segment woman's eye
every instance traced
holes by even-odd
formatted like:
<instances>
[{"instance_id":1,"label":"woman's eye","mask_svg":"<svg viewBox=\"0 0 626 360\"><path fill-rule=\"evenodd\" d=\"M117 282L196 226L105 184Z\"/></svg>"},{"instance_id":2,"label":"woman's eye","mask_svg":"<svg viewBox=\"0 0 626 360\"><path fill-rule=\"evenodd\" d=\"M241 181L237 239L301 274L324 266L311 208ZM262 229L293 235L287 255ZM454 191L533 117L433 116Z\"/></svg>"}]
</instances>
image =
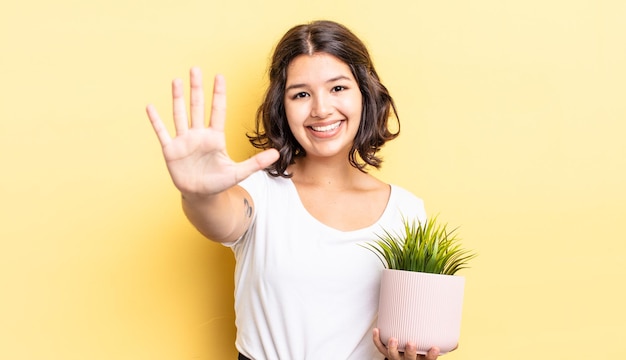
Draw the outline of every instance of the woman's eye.
<instances>
[{"instance_id":1,"label":"woman's eye","mask_svg":"<svg viewBox=\"0 0 626 360\"><path fill-rule=\"evenodd\" d=\"M338 92L342 91L346 89L344 86L335 86L332 88L332 92Z\"/></svg>"},{"instance_id":2,"label":"woman's eye","mask_svg":"<svg viewBox=\"0 0 626 360\"><path fill-rule=\"evenodd\" d=\"M308 96L309 95L305 92L300 92L298 93L297 93L293 95L293 99L298 99L303 98Z\"/></svg>"}]
</instances>

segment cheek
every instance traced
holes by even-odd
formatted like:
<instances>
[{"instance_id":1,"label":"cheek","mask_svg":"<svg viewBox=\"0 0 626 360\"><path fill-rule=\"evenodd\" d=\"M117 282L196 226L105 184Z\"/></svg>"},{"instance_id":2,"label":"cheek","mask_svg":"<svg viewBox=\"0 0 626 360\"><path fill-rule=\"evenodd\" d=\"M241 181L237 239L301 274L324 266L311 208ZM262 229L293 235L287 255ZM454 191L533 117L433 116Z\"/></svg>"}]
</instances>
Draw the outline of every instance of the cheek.
<instances>
[{"instance_id":1,"label":"cheek","mask_svg":"<svg viewBox=\"0 0 626 360\"><path fill-rule=\"evenodd\" d=\"M342 107L352 118L360 119L361 117L363 104L362 103L362 99L359 97L352 97L354 98L345 99L347 100L343 102Z\"/></svg>"},{"instance_id":2,"label":"cheek","mask_svg":"<svg viewBox=\"0 0 626 360\"><path fill-rule=\"evenodd\" d=\"M298 130L302 127L297 124L302 124L302 121L299 121L300 117L293 107L287 107L285 110L286 120L287 118L287 124L289 129L293 135L297 134Z\"/></svg>"},{"instance_id":3,"label":"cheek","mask_svg":"<svg viewBox=\"0 0 626 360\"><path fill-rule=\"evenodd\" d=\"M293 131L294 120L295 116L293 112L293 109L289 108L286 108L285 110L286 120L287 118L287 123L289 127Z\"/></svg>"},{"instance_id":4,"label":"cheek","mask_svg":"<svg viewBox=\"0 0 626 360\"><path fill-rule=\"evenodd\" d=\"M285 104L285 113L289 124L302 123L307 117L309 113L307 107L304 103L293 103Z\"/></svg>"}]
</instances>

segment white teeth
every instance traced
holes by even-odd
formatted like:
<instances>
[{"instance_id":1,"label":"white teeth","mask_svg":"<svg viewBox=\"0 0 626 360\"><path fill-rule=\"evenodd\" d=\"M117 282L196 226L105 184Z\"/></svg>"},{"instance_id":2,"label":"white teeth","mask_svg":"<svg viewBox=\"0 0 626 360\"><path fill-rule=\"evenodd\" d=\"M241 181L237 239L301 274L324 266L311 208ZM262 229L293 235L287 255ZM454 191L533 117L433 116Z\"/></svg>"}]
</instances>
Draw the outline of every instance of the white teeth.
<instances>
[{"instance_id":1,"label":"white teeth","mask_svg":"<svg viewBox=\"0 0 626 360\"><path fill-rule=\"evenodd\" d=\"M317 127L315 126L311 126L311 128L315 131L320 132L324 132L331 131L339 127L341 123L341 121L336 122L336 123L325 126L321 126Z\"/></svg>"}]
</instances>

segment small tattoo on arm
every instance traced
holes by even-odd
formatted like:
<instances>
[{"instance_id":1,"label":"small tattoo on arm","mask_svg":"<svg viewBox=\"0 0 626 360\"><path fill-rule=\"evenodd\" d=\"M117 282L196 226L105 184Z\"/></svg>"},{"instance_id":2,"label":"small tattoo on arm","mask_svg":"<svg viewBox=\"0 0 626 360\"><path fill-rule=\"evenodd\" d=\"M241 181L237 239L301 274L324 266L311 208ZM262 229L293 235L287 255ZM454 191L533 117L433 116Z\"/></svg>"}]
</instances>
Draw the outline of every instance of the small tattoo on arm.
<instances>
[{"instance_id":1,"label":"small tattoo on arm","mask_svg":"<svg viewBox=\"0 0 626 360\"><path fill-rule=\"evenodd\" d=\"M244 201L245 213L247 217L251 217L252 215L253 210L252 207L247 199L248 198L244 198Z\"/></svg>"}]
</instances>

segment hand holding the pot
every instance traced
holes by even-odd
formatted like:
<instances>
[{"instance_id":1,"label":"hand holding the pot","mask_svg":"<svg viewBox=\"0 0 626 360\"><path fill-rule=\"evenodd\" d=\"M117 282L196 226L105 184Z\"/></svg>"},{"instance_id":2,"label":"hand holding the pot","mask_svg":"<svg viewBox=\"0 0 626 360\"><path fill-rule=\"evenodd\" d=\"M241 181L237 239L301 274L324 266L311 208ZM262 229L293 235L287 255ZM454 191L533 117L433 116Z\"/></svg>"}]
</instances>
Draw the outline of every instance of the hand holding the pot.
<instances>
[{"instance_id":1,"label":"hand holding the pot","mask_svg":"<svg viewBox=\"0 0 626 360\"><path fill-rule=\"evenodd\" d=\"M404 352L399 352L397 339L391 338L389 341L389 346L386 346L381 342L379 329L375 328L373 331L373 340L379 352L385 355L386 359L391 360L436 360L439 355L439 349L435 347L430 349L426 355L421 355L417 354L417 345L409 341L406 345Z\"/></svg>"}]
</instances>

